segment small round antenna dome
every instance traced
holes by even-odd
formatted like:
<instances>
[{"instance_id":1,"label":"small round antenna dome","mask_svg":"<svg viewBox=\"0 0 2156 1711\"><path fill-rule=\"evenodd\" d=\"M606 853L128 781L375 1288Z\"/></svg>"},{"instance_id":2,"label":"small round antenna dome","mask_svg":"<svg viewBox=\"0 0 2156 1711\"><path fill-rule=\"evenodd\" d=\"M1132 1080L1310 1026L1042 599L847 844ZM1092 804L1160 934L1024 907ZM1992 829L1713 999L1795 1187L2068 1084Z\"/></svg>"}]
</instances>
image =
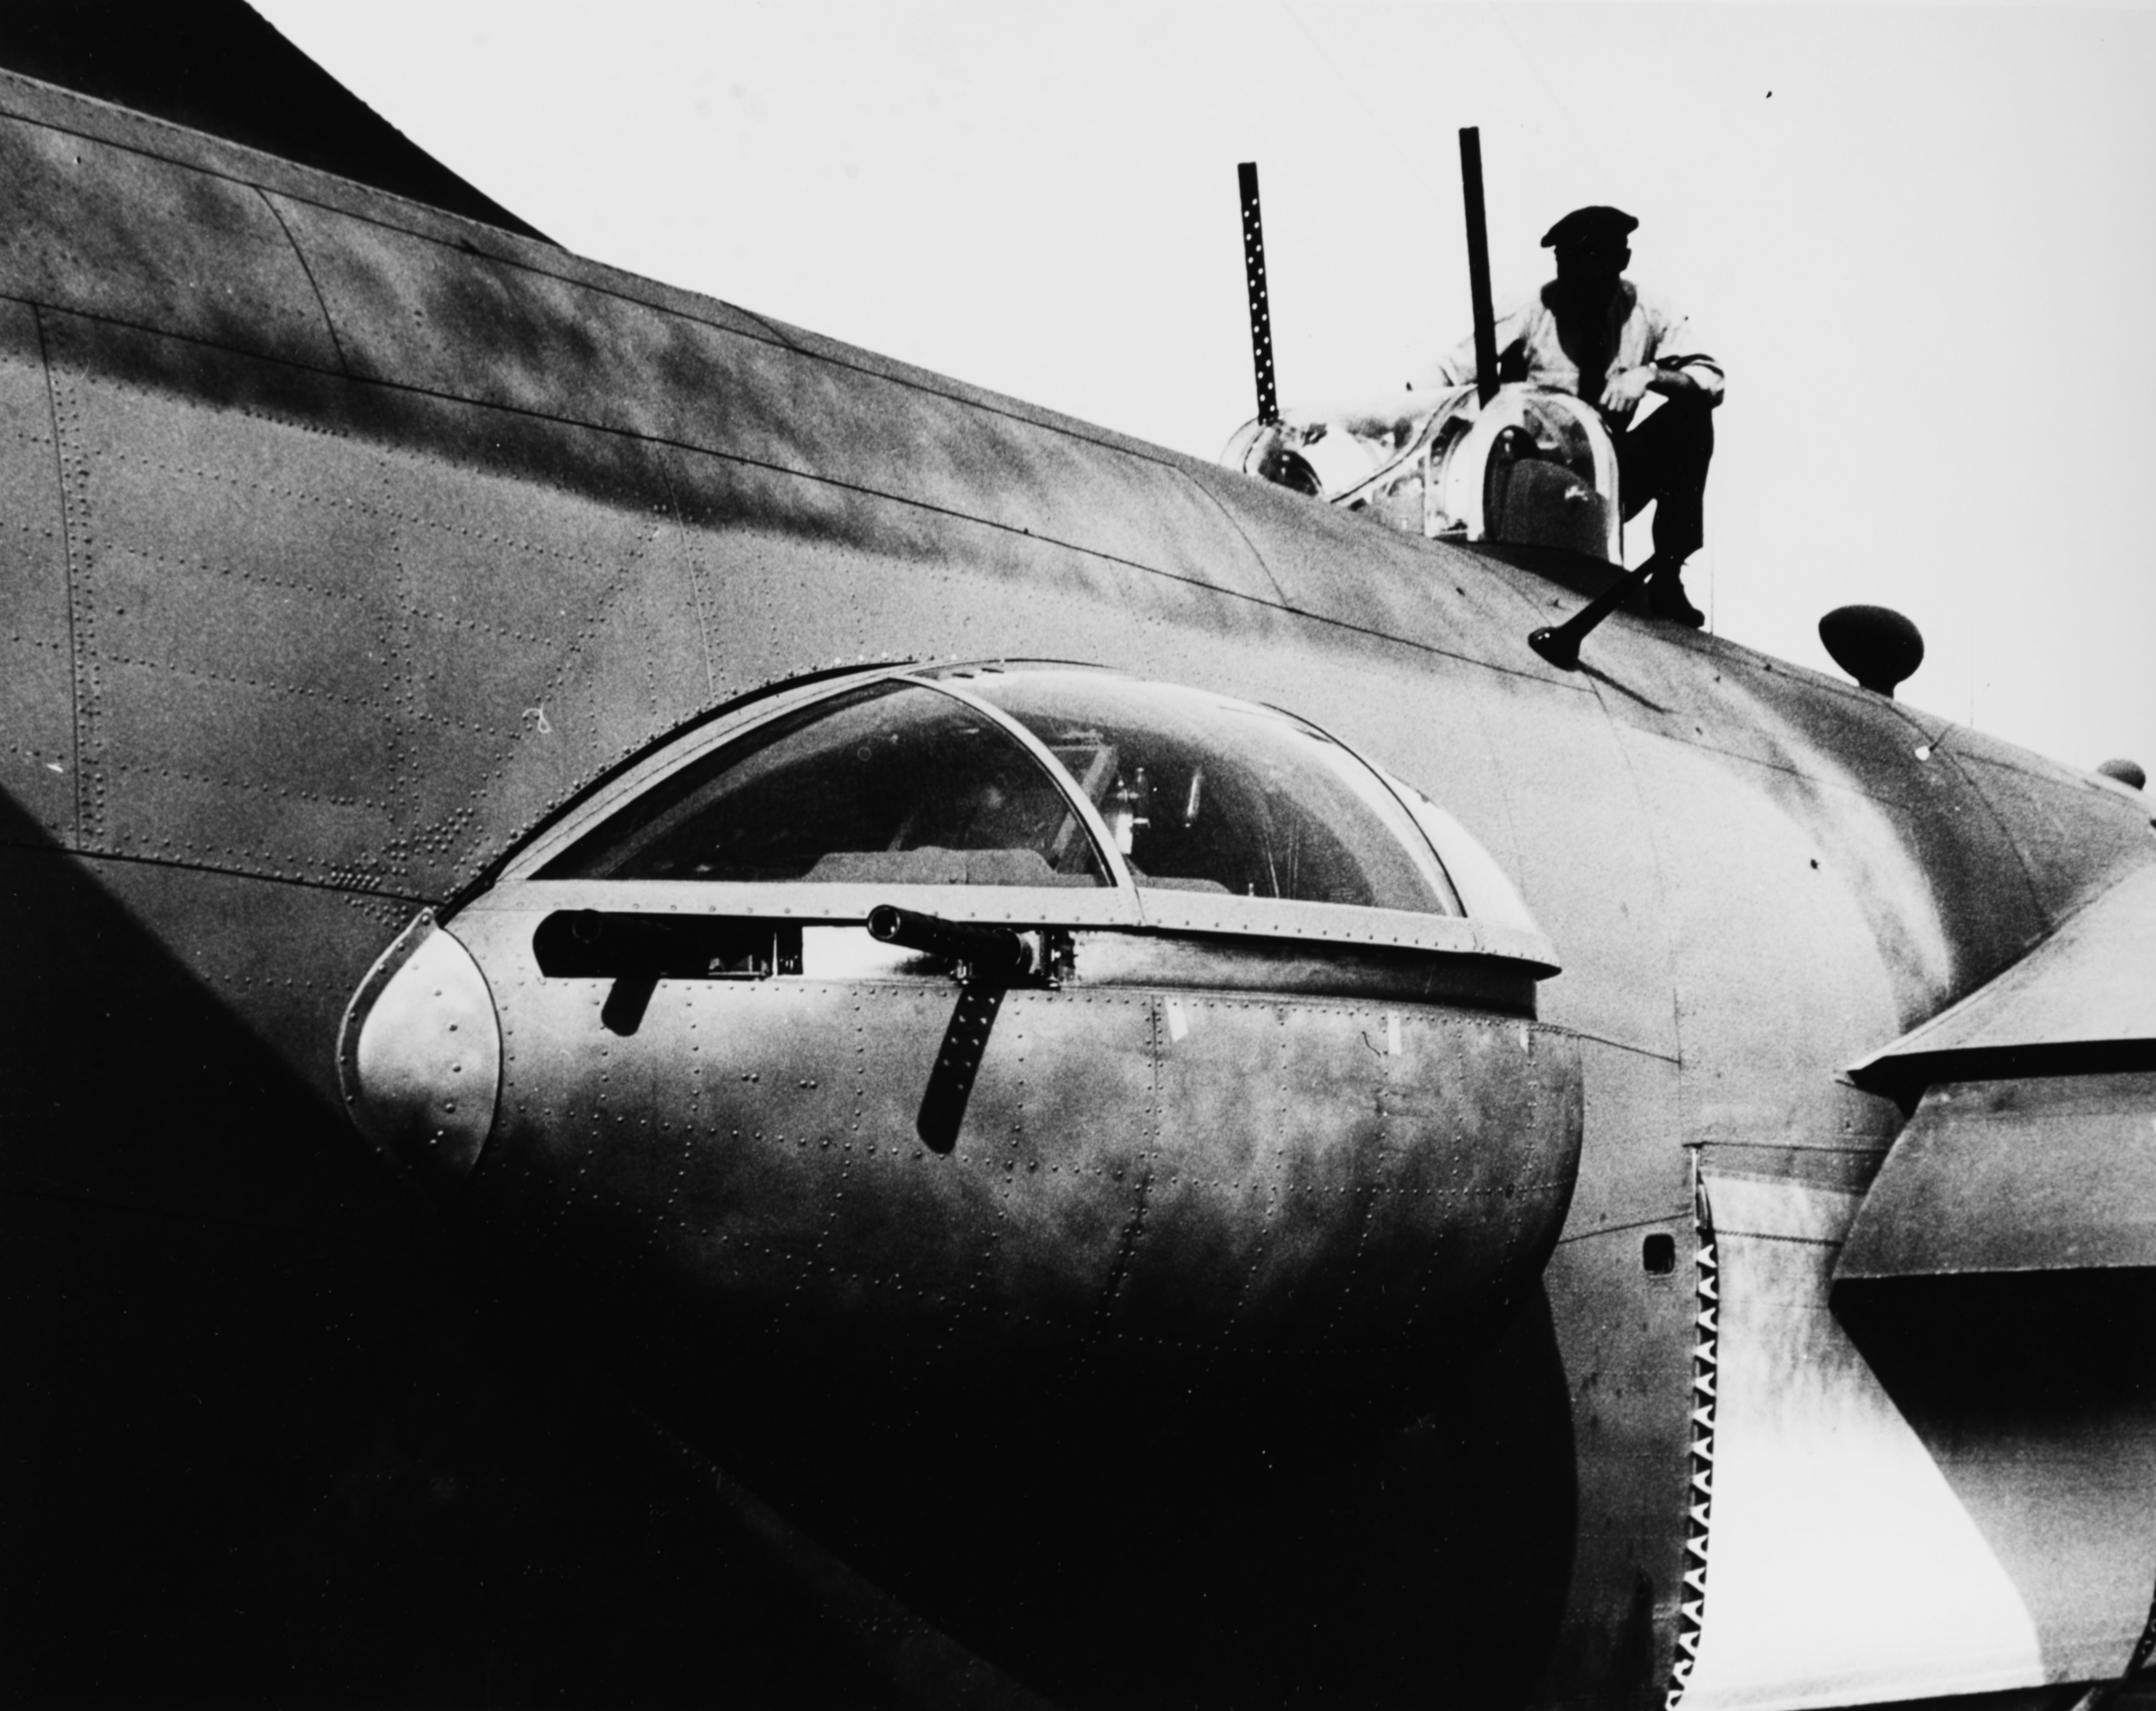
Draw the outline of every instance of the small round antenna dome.
<instances>
[{"instance_id":1,"label":"small round antenna dome","mask_svg":"<svg viewBox=\"0 0 2156 1711\"><path fill-rule=\"evenodd\" d=\"M1924 642L1915 623L1898 612L1881 606L1854 605L1834 609L1820 619L1818 628L1822 643L1835 663L1862 687L1891 698L1898 684L1917 671L1924 656Z\"/></svg>"},{"instance_id":2,"label":"small round antenna dome","mask_svg":"<svg viewBox=\"0 0 2156 1711\"><path fill-rule=\"evenodd\" d=\"M2115 758L2102 762L2096 769L2098 773L2138 791L2145 787L2147 773L2142 766L2130 759Z\"/></svg>"}]
</instances>

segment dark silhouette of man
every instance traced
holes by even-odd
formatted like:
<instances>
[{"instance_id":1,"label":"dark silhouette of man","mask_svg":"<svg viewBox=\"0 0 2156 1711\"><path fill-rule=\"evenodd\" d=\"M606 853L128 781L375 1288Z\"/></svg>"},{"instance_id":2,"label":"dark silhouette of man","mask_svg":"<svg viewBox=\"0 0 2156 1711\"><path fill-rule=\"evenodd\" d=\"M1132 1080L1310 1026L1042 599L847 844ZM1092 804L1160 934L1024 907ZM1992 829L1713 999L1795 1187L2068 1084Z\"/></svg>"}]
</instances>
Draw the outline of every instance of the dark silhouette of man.
<instances>
[{"instance_id":1,"label":"dark silhouette of man","mask_svg":"<svg viewBox=\"0 0 2156 1711\"><path fill-rule=\"evenodd\" d=\"M1702 496L1713 446L1712 412L1723 397L1724 377L1719 364L1698 346L1686 319L1622 276L1632 257L1627 239L1639 222L1620 209L1594 205L1569 212L1545 233L1541 244L1553 250L1557 276L1531 299L1497 320L1496 334L1500 382L1523 381L1570 392L1598 406L1616 442L1625 517L1629 520L1655 501L1653 567L1647 583L1651 609L1661 616L1697 628L1704 616L1686 597L1681 581L1684 563L1703 543ZM1414 384L1415 391L1465 384L1477 377L1473 336ZM1632 417L1647 392L1661 394L1666 402L1635 427Z\"/></svg>"}]
</instances>

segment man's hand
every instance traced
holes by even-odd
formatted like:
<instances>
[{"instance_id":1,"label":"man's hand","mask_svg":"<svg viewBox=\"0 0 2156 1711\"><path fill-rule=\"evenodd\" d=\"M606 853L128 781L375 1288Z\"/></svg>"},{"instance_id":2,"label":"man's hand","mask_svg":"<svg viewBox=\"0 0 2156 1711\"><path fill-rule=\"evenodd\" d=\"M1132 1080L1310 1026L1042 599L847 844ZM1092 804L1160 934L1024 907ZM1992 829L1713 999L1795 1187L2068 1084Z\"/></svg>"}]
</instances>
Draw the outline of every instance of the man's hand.
<instances>
[{"instance_id":1,"label":"man's hand","mask_svg":"<svg viewBox=\"0 0 2156 1711\"><path fill-rule=\"evenodd\" d=\"M1655 384L1663 378L1661 371L1650 364L1625 370L1608 379L1599 401L1600 408L1614 415L1629 415L1650 389L1664 390Z\"/></svg>"},{"instance_id":2,"label":"man's hand","mask_svg":"<svg viewBox=\"0 0 2156 1711\"><path fill-rule=\"evenodd\" d=\"M1618 416L1628 415L1649 391L1672 398L1702 396L1704 390L1693 375L1684 369L1645 364L1613 377L1606 384L1599 402L1604 410ZM1710 407L1719 402L1717 394L1706 396Z\"/></svg>"}]
</instances>

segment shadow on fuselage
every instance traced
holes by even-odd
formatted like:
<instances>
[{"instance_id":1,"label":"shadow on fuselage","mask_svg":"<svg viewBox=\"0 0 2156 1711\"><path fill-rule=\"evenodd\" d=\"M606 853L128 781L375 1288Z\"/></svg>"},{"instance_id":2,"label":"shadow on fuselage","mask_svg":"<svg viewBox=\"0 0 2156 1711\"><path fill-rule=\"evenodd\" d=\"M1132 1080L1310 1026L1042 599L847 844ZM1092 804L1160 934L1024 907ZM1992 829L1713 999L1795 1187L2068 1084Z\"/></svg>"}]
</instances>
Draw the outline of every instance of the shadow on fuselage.
<instances>
[{"instance_id":1,"label":"shadow on fuselage","mask_svg":"<svg viewBox=\"0 0 2156 1711\"><path fill-rule=\"evenodd\" d=\"M903 1419L844 1421L812 1456L833 1474L829 1492L773 1482L785 1508L927 1619L1063 1707L1261 1707L1328 1701L1369 1707L1467 1703L1497 1710L1526 1703L1554 1648L1571 1570L1578 1493L1570 1401L1545 1291L1535 1284L1492 1346L1462 1360L1448 1402L1425 1419L1328 1461L1266 1466L1265 1433L1254 1424L1204 1466L1202 1450L1168 1450L1142 1416L1102 1411L1074 1430L983 1418L967 1441L931 1442L908 1435Z\"/></svg>"},{"instance_id":2,"label":"shadow on fuselage","mask_svg":"<svg viewBox=\"0 0 2156 1711\"><path fill-rule=\"evenodd\" d=\"M1500 1339L1445 1407L1360 1459L1274 1493L1153 1565L1157 1601L1138 1626L1204 1636L1203 1644L1154 1679L1177 1682L1158 1702L1246 1706L1331 1702L1371 1707L1450 1703L1502 1709L1526 1703L1554 1647L1571 1570L1578 1495L1570 1401L1544 1289L1536 1284ZM1097 1703L1144 1703L1141 1694L1099 1694Z\"/></svg>"},{"instance_id":3,"label":"shadow on fuselage","mask_svg":"<svg viewBox=\"0 0 2156 1711\"><path fill-rule=\"evenodd\" d=\"M1833 1288L1833 1311L1936 1467L2031 1620L2056 1679L2085 1677L2091 1655L2109 1658L2146 1632L2152 1618L2146 1525L2151 1445L2156 1445L2156 1360L2146 1329L2156 1317L2156 1269L2095 1268L1843 1280Z\"/></svg>"},{"instance_id":4,"label":"shadow on fuselage","mask_svg":"<svg viewBox=\"0 0 2156 1711\"><path fill-rule=\"evenodd\" d=\"M17 998L0 1051L0 1194L12 1384L0 1567L12 1695L18 1703L664 1703L722 1690L740 1703L888 1703L881 1673L831 1640L830 1616L735 1531L590 1366L536 1288L408 1202L332 1106L231 1002L232 969L199 970L275 909L316 928L279 947L295 980L341 994L376 927L336 926L350 901L326 889L270 904L271 882L68 854L0 797L0 913ZM1322 1688L1373 1706L1453 1693L1500 1708L1522 1700L1562 1613L1576 1494L1569 1411L1546 1299L1537 1286L1438 1414L1353 1456L1272 1476L1224 1444L1228 1488L1156 1455L1145 1422L1104 1406L1085 1440L1041 1444L992 1421L973 1442L920 1446L893 1427L852 1437L892 1501L831 1539L855 1565L1009 1672L1070 1704L1285 1703ZM1087 1477L1060 1478L1057 1456L1085 1455ZM1077 1514L1069 1493L1112 1499Z\"/></svg>"},{"instance_id":5,"label":"shadow on fuselage","mask_svg":"<svg viewBox=\"0 0 2156 1711\"><path fill-rule=\"evenodd\" d=\"M1979 1273L1845 1281L1833 1286L1832 1309L1905 1417L1923 1434L1972 1434L2008 1427L2045 1432L2117 1414L2139 1403L2149 1391L2150 1365L2144 1333L2156 1314L2156 1269L2094 1268L2077 1271Z\"/></svg>"},{"instance_id":6,"label":"shadow on fuselage","mask_svg":"<svg viewBox=\"0 0 2156 1711\"><path fill-rule=\"evenodd\" d=\"M305 1083L161 936L208 896L245 896L230 876L78 859L59 849L0 795L0 940L12 997L0 1041L0 1323L7 1327L6 1460L0 1493L0 1620L12 1704L673 1704L725 1688L745 1704L888 1703L882 1690L826 1644L814 1614L716 1519L635 1418L429 1230L320 1093ZM295 982L318 976L320 943L285 945Z\"/></svg>"}]
</instances>

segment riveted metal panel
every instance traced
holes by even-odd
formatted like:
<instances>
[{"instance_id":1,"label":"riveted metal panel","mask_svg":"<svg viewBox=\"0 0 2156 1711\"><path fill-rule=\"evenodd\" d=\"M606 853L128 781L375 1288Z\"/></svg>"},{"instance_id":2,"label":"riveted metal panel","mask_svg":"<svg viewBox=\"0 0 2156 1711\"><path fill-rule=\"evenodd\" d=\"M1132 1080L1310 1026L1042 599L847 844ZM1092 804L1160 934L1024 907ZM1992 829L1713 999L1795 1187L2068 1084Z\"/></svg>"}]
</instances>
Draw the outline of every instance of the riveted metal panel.
<instances>
[{"instance_id":1,"label":"riveted metal panel","mask_svg":"<svg viewBox=\"0 0 2156 1711\"><path fill-rule=\"evenodd\" d=\"M480 828L482 789L525 749L524 788L544 802L705 703L710 683L702 625L677 531L664 514L600 505L579 494L480 478L254 413L203 416L172 397L84 377L71 359L100 336L69 322L56 338L69 420L83 446L74 641L99 838L110 848L263 871L448 889L447 875L494 847ZM633 693L595 694L594 675Z\"/></svg>"},{"instance_id":2,"label":"riveted metal panel","mask_svg":"<svg viewBox=\"0 0 2156 1711\"><path fill-rule=\"evenodd\" d=\"M25 303L0 303L0 756L7 791L40 829L71 842L75 825L77 773L72 693L66 537L59 501L60 464L36 313Z\"/></svg>"},{"instance_id":3,"label":"riveted metal panel","mask_svg":"<svg viewBox=\"0 0 2156 1711\"><path fill-rule=\"evenodd\" d=\"M689 394L723 377L706 352L729 347L741 330L763 352L783 350L737 318L724 330L603 292L503 254L473 254L406 229L402 224L360 219L306 201L283 196L274 200L320 289L353 376L501 408L641 435L680 440ZM648 391L622 387L624 377L670 367L674 384ZM712 394L708 405L716 415L737 408Z\"/></svg>"},{"instance_id":4,"label":"riveted metal panel","mask_svg":"<svg viewBox=\"0 0 2156 1711\"><path fill-rule=\"evenodd\" d=\"M973 1247L951 1334L956 1347L1002 1347L1034 1369L1024 1379L1050 1395L1079 1395L1115 1380L1126 1364L1111 1319L1147 1223L1152 1160L1160 1145L1152 1004L1145 992L1048 993L1013 991L1004 997L947 1173L976 1212ZM875 1009L882 1001L870 990L861 994L864 1132L880 1124L912 1140L933 1061L894 1075L878 1068L913 1051L895 1030L881 1042ZM957 1000L953 986L937 981L925 995L927 1025L904 1028L933 1047ZM1034 1364L1059 1342L1068 1364L1060 1371Z\"/></svg>"},{"instance_id":5,"label":"riveted metal panel","mask_svg":"<svg viewBox=\"0 0 2156 1711\"><path fill-rule=\"evenodd\" d=\"M184 668L131 660L100 662L95 703L98 743L89 773L97 793L96 844L106 852L198 863L229 871L401 890L410 877L394 860L394 806L381 786L379 758L396 734L374 708L274 684L188 673Z\"/></svg>"},{"instance_id":6,"label":"riveted metal panel","mask_svg":"<svg viewBox=\"0 0 2156 1711\"><path fill-rule=\"evenodd\" d=\"M65 137L91 140L167 167L293 193L332 206L383 217L449 243L470 245L484 252L533 257L562 254L556 245L459 215L172 121L38 80L11 69L0 69L0 107L23 121L53 130Z\"/></svg>"},{"instance_id":7,"label":"riveted metal panel","mask_svg":"<svg viewBox=\"0 0 2156 1711\"><path fill-rule=\"evenodd\" d=\"M0 249L0 294L317 367L336 368L337 353L304 267L266 200L252 185L211 175L84 136L0 117L0 225L11 237Z\"/></svg>"},{"instance_id":8,"label":"riveted metal panel","mask_svg":"<svg viewBox=\"0 0 2156 1711\"><path fill-rule=\"evenodd\" d=\"M386 226L281 203L323 295L353 371L370 378L697 449L868 493L881 493L1205 582L1229 576L1260 598L1275 593L1233 525L1165 457L998 408L983 398L954 398L838 352L814 351L649 305L587 282L432 244Z\"/></svg>"},{"instance_id":9,"label":"riveted metal panel","mask_svg":"<svg viewBox=\"0 0 2156 1711\"><path fill-rule=\"evenodd\" d=\"M649 743L709 703L711 687L706 621L680 530L662 504L606 504L578 491L491 479L475 479L400 460L383 470L383 501L398 518L398 574L408 617L401 656L401 714L410 732L415 832L430 841L410 858L434 877L469 870L497 848L498 832L588 780L600 764Z\"/></svg>"},{"instance_id":10,"label":"riveted metal panel","mask_svg":"<svg viewBox=\"0 0 2156 1711\"><path fill-rule=\"evenodd\" d=\"M1408 1005L1333 1004L1171 990L1015 990L1002 996L954 1143L938 1151L918 1131L957 991L947 979L660 981L633 1029L606 1027L606 980L540 976L531 953L531 912L478 908L457 921L493 988L505 1031L501 1121L470 1186L473 1210L566 1262L653 1278L738 1360L806 1361L817 1377L787 1408L855 1406L871 1381L941 1416L963 1391L1032 1409L1056 1396L1147 1397L1155 1423L1258 1401L1336 1434L1375 1415L1405 1418L1446 1380L1435 1352L1495 1317L1554 1240L1576 1169L1581 1114L1575 1042L1527 1022Z\"/></svg>"},{"instance_id":11,"label":"riveted metal panel","mask_svg":"<svg viewBox=\"0 0 2156 1711\"><path fill-rule=\"evenodd\" d=\"M275 433L205 434L204 412L91 377L112 335L93 322L46 315L55 400L67 467L75 699L85 786L84 839L95 846L267 872L304 870L315 878L365 868L384 830L382 778L388 734L374 714L363 673L381 664L381 624L367 622L367 604L316 598L321 580L303 568L313 551L336 551L343 515L331 505L297 505L273 458L244 453ZM267 479L251 494L241 470Z\"/></svg>"},{"instance_id":12,"label":"riveted metal panel","mask_svg":"<svg viewBox=\"0 0 2156 1711\"><path fill-rule=\"evenodd\" d=\"M393 1160L429 1185L453 1185L470 1170L493 1127L500 1081L501 1035L485 978L454 936L438 930L431 910L423 911L370 970L346 1012L338 1047L339 1079L348 1117Z\"/></svg>"},{"instance_id":13,"label":"riveted metal panel","mask_svg":"<svg viewBox=\"0 0 2156 1711\"><path fill-rule=\"evenodd\" d=\"M1116 1323L1190 1339L1194 1356L1203 1326L1226 1341L1316 1354L1401 1348L1482 1288L1530 1273L1553 1234L1576 1171L1578 1058L1572 1039L1525 1023L1410 1005L1326 1004L1191 992L1156 997L1159 1140L1149 1166L1146 1222L1116 1304Z\"/></svg>"},{"instance_id":14,"label":"riveted metal panel","mask_svg":"<svg viewBox=\"0 0 2156 1711\"><path fill-rule=\"evenodd\" d=\"M471 914L505 1023L502 1124L473 1188L491 1214L572 1253L646 1257L719 1333L757 1360L758 1340L780 1336L823 1349L823 1372L871 1370L909 1390L989 1357L1024 1360L1029 1345L1067 1340L1106 1304L1142 1191L1139 1171L1152 1074L1146 1001L1127 995L1059 1000L1046 1012L1014 994L996 1026L957 1145L947 1157L928 1152L914 1126L956 994L950 982L662 982L633 1038L608 1037L598 1022L607 981L552 981L516 971L515 917ZM1003 1203L1019 1171L1026 1217L1014 1222Z\"/></svg>"}]
</instances>

